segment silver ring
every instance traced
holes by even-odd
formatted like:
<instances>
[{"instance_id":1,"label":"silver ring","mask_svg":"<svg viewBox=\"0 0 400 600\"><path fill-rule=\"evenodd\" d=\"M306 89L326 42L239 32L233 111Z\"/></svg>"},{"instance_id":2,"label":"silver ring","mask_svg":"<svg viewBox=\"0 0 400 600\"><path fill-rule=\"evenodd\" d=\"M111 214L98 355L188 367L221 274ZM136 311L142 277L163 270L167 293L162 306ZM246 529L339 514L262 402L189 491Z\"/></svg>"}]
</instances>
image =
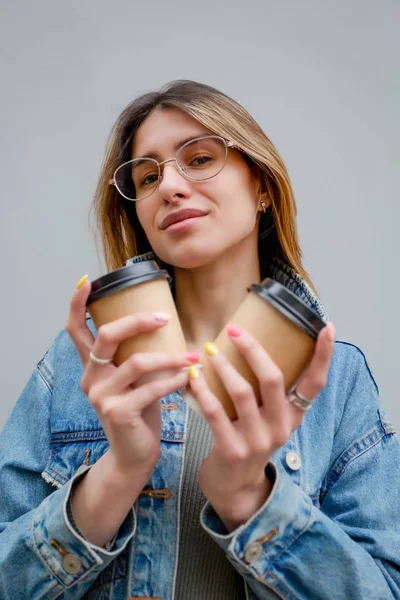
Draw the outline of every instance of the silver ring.
<instances>
[{"instance_id":1,"label":"silver ring","mask_svg":"<svg viewBox=\"0 0 400 600\"><path fill-rule=\"evenodd\" d=\"M113 361L113 357L108 359L103 359L96 357L91 351L90 353L90 360L94 363L99 365L103 365L108 364Z\"/></svg>"},{"instance_id":2,"label":"silver ring","mask_svg":"<svg viewBox=\"0 0 400 600\"><path fill-rule=\"evenodd\" d=\"M302 395L295 389L293 389L288 395L288 400L293 403L296 407L303 411L307 411L311 408L313 401L310 400L306 398Z\"/></svg>"}]
</instances>

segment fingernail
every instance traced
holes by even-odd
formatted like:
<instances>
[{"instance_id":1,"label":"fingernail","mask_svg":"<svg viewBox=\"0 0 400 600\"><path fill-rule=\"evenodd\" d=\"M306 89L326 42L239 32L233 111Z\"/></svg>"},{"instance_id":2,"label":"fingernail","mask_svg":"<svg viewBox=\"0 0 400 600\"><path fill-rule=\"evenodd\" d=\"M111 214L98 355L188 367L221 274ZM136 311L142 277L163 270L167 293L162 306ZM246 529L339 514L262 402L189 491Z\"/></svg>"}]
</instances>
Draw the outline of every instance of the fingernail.
<instances>
[{"instance_id":1,"label":"fingernail","mask_svg":"<svg viewBox=\"0 0 400 600\"><path fill-rule=\"evenodd\" d=\"M213 356L219 353L219 351L216 345L212 342L208 342L204 344L204 348L207 355L212 356Z\"/></svg>"},{"instance_id":2,"label":"fingernail","mask_svg":"<svg viewBox=\"0 0 400 600\"><path fill-rule=\"evenodd\" d=\"M191 365L188 370L188 375L190 379L195 379L199 377L200 373L196 366L192 365Z\"/></svg>"},{"instance_id":3,"label":"fingernail","mask_svg":"<svg viewBox=\"0 0 400 600\"><path fill-rule=\"evenodd\" d=\"M332 323L328 323L327 328L328 326L328 338L330 342L334 342L335 341L336 333L334 327Z\"/></svg>"},{"instance_id":4,"label":"fingernail","mask_svg":"<svg viewBox=\"0 0 400 600\"><path fill-rule=\"evenodd\" d=\"M245 331L238 326L233 324L228 324L226 328L227 330L228 335L232 337L238 337L242 335L243 335L244 332Z\"/></svg>"},{"instance_id":5,"label":"fingernail","mask_svg":"<svg viewBox=\"0 0 400 600\"><path fill-rule=\"evenodd\" d=\"M88 275L86 274L80 278L76 285L76 289L79 289L84 285L88 278Z\"/></svg>"},{"instance_id":6,"label":"fingernail","mask_svg":"<svg viewBox=\"0 0 400 600\"><path fill-rule=\"evenodd\" d=\"M161 312L156 312L158 313L153 313L153 318L158 322L166 323L170 320L171 316L169 314Z\"/></svg>"},{"instance_id":7,"label":"fingernail","mask_svg":"<svg viewBox=\"0 0 400 600\"><path fill-rule=\"evenodd\" d=\"M197 363L200 359L200 354L195 352L188 352L186 353L185 354L185 358L189 361L193 363Z\"/></svg>"}]
</instances>

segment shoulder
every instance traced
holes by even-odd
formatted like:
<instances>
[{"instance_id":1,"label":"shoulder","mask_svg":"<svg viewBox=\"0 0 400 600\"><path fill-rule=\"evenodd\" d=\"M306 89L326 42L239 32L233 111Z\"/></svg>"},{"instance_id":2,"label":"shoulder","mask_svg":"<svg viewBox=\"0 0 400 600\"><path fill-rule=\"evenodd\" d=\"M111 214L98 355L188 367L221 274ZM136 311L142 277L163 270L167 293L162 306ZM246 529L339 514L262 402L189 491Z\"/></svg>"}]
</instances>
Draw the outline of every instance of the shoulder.
<instances>
[{"instance_id":1,"label":"shoulder","mask_svg":"<svg viewBox=\"0 0 400 600\"><path fill-rule=\"evenodd\" d=\"M357 444L363 439L376 440L395 433L394 427L389 420L380 400L378 387L364 352L357 345L344 341L336 341L335 346L335 351L332 359L327 386L321 393L321 397L316 406L320 403L319 408L323 417L324 412L329 412L332 416L332 424L334 444L334 450L337 454L344 448Z\"/></svg>"},{"instance_id":2,"label":"shoulder","mask_svg":"<svg viewBox=\"0 0 400 600\"><path fill-rule=\"evenodd\" d=\"M71 338L66 329L62 329L55 338L53 342L37 365L38 370L48 386L52 391L57 380L64 379L63 374L75 377L82 374L83 368L78 352ZM95 336L96 330L92 320L89 316L86 320L86 324Z\"/></svg>"},{"instance_id":3,"label":"shoulder","mask_svg":"<svg viewBox=\"0 0 400 600\"><path fill-rule=\"evenodd\" d=\"M37 365L38 370L45 381L52 394L51 405L51 426L53 430L73 430L78 422L80 428L99 428L97 416L87 397L82 390L81 383L84 368L77 350L67 331L63 329L59 333L41 361ZM96 330L92 321L89 317L86 322L90 330L95 336Z\"/></svg>"},{"instance_id":4,"label":"shoulder","mask_svg":"<svg viewBox=\"0 0 400 600\"><path fill-rule=\"evenodd\" d=\"M344 341L340 340L335 342L335 349L331 364L329 376L331 381L336 384L340 384L342 391L343 387L350 388L357 382L364 385L369 389L371 388L377 394L379 394L378 386L364 352L356 345L345 341Z\"/></svg>"}]
</instances>

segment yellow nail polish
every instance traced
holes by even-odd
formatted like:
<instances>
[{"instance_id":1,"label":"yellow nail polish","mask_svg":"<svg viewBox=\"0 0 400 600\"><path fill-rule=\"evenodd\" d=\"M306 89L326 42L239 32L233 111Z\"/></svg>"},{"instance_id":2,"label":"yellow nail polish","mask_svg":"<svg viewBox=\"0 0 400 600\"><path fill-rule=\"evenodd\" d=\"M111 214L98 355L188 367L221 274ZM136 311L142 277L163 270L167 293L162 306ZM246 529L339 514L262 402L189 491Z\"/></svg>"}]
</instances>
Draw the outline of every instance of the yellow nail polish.
<instances>
[{"instance_id":1,"label":"yellow nail polish","mask_svg":"<svg viewBox=\"0 0 400 600\"><path fill-rule=\"evenodd\" d=\"M213 356L219 353L219 351L216 345L212 342L206 342L204 346L205 351L209 356Z\"/></svg>"},{"instance_id":2,"label":"yellow nail polish","mask_svg":"<svg viewBox=\"0 0 400 600\"><path fill-rule=\"evenodd\" d=\"M77 282L76 287L76 289L80 289L84 284L88 278L88 276L86 273L85 275L81 277L81 279Z\"/></svg>"},{"instance_id":3,"label":"yellow nail polish","mask_svg":"<svg viewBox=\"0 0 400 600\"><path fill-rule=\"evenodd\" d=\"M188 375L190 379L195 379L199 377L200 373L197 367L193 365L191 365L188 369Z\"/></svg>"}]
</instances>

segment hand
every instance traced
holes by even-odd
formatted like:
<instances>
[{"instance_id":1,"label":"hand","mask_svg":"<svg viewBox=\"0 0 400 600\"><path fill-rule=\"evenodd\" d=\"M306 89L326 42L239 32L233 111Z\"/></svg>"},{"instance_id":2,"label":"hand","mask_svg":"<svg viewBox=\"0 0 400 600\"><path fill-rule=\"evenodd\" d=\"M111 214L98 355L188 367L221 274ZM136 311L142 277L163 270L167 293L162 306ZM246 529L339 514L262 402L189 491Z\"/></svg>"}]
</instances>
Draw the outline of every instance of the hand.
<instances>
[{"instance_id":1,"label":"hand","mask_svg":"<svg viewBox=\"0 0 400 600\"><path fill-rule=\"evenodd\" d=\"M265 468L275 452L286 443L291 433L300 425L305 413L288 400L285 392L283 374L260 344L250 334L231 324L226 328L232 342L247 361L259 382L261 402L259 407L252 387L213 344L208 346L212 355L208 357L212 366L222 381L235 406L238 418L231 422L218 399L211 391L201 373L192 367L191 372L190 386L214 435L214 443L210 454L203 462L199 471L199 485L205 495L230 531L246 522L265 502L272 487L265 475ZM312 401L326 385L330 363L334 348L335 330L330 322L319 334L311 363L296 386L299 393Z\"/></svg>"},{"instance_id":2,"label":"hand","mask_svg":"<svg viewBox=\"0 0 400 600\"><path fill-rule=\"evenodd\" d=\"M114 355L120 343L129 337L165 326L167 320L161 321L152 313L141 313L116 320L100 327L95 339L86 324L86 302L91 289L90 282L86 281L84 285L74 293L71 302L70 311L66 328L74 343L80 356L84 369L81 386L98 415L109 443L111 456L118 472L128 474L135 473L151 473L160 456L161 413L159 399L164 396L186 385L189 379L184 368L199 360L199 356L192 353L176 355L164 353L139 353L133 355L118 367L113 363L102 365L94 364L89 357L90 351L99 358L108 358ZM142 376L163 370L173 371L171 375L166 378L135 385Z\"/></svg>"}]
</instances>

